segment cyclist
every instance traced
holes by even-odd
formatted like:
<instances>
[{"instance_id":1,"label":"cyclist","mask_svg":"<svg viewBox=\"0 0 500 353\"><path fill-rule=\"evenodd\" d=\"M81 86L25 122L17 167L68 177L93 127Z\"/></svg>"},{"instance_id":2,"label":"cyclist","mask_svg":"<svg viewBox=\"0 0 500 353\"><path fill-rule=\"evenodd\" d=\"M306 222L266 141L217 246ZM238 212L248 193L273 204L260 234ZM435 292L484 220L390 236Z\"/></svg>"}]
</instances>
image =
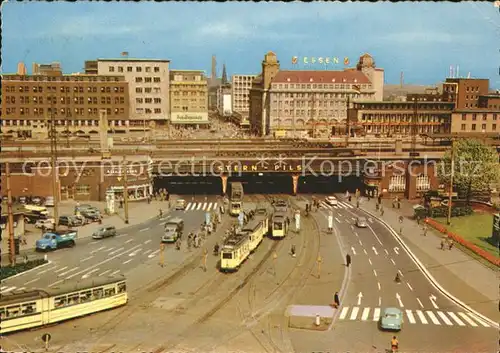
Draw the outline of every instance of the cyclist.
<instances>
[{"instance_id":1,"label":"cyclist","mask_svg":"<svg viewBox=\"0 0 500 353\"><path fill-rule=\"evenodd\" d=\"M393 338L391 340L391 346L392 352L396 352L398 349L399 343L396 337L397 336L393 336Z\"/></svg>"}]
</instances>

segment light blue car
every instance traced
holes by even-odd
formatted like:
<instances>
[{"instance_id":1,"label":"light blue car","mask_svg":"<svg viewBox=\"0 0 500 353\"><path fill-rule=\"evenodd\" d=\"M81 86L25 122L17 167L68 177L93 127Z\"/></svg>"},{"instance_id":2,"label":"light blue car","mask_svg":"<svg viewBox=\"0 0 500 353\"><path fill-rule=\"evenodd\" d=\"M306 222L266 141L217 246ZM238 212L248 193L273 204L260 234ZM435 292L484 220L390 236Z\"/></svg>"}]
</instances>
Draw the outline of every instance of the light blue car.
<instances>
[{"instance_id":1,"label":"light blue car","mask_svg":"<svg viewBox=\"0 0 500 353\"><path fill-rule=\"evenodd\" d=\"M379 325L382 330L387 330L400 331L402 327L403 321L403 315L402 311L397 308L390 307L384 310L383 314L380 319Z\"/></svg>"}]
</instances>

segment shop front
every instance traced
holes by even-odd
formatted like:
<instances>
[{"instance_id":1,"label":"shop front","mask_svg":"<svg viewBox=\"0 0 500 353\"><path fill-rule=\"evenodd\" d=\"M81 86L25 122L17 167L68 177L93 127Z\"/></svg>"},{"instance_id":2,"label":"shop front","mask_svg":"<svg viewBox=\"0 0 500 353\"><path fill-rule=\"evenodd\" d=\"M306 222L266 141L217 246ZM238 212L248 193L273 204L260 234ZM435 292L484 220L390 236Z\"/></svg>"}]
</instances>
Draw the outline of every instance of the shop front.
<instances>
[{"instance_id":1,"label":"shop front","mask_svg":"<svg viewBox=\"0 0 500 353\"><path fill-rule=\"evenodd\" d=\"M188 126L197 128L204 127L208 127L209 125L208 112L180 112L176 113L171 113L171 124L178 126Z\"/></svg>"}]
</instances>

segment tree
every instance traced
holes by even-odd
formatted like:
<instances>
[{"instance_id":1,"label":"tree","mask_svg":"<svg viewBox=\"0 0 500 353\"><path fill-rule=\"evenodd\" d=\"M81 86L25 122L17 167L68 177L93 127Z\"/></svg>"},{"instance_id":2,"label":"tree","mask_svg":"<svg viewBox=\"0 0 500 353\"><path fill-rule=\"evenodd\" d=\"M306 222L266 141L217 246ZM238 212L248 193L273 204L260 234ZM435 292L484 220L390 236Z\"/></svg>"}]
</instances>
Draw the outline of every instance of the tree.
<instances>
[{"instance_id":1,"label":"tree","mask_svg":"<svg viewBox=\"0 0 500 353\"><path fill-rule=\"evenodd\" d=\"M454 142L454 167L453 186L460 196L465 198L468 204L474 192L480 192L489 191L490 185L500 181L500 171L499 154L495 149L475 139L462 139ZM451 149L445 153L442 161L441 168L438 168L438 176L441 181L449 185L451 173Z\"/></svg>"}]
</instances>

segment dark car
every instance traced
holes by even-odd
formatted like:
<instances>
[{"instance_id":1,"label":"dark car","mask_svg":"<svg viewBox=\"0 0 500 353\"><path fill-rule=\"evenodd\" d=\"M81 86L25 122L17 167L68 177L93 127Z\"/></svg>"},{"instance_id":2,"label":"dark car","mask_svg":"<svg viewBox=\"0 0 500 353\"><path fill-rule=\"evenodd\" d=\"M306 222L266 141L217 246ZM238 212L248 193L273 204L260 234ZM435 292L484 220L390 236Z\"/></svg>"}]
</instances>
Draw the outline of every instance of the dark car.
<instances>
[{"instance_id":1,"label":"dark car","mask_svg":"<svg viewBox=\"0 0 500 353\"><path fill-rule=\"evenodd\" d=\"M38 196L35 196L31 197L30 203L34 204L35 205L42 205L44 203L44 199L42 197Z\"/></svg>"},{"instance_id":2,"label":"dark car","mask_svg":"<svg viewBox=\"0 0 500 353\"><path fill-rule=\"evenodd\" d=\"M35 211L31 211L33 212L25 213L24 217L24 221L29 224L34 224L39 220L44 220L48 218L48 217L46 214Z\"/></svg>"},{"instance_id":3,"label":"dark car","mask_svg":"<svg viewBox=\"0 0 500 353\"><path fill-rule=\"evenodd\" d=\"M27 198L26 196L21 196L18 198L18 202L21 204L27 204L28 199Z\"/></svg>"},{"instance_id":4,"label":"dark car","mask_svg":"<svg viewBox=\"0 0 500 353\"><path fill-rule=\"evenodd\" d=\"M77 226L79 224L76 224L75 219L74 220L72 216L61 216L60 215L58 224L61 225L69 227Z\"/></svg>"},{"instance_id":5,"label":"dark car","mask_svg":"<svg viewBox=\"0 0 500 353\"><path fill-rule=\"evenodd\" d=\"M99 211L91 209L86 209L81 211L80 210L81 215L88 219L92 220L93 221L98 221L101 219L101 215Z\"/></svg>"}]
</instances>

